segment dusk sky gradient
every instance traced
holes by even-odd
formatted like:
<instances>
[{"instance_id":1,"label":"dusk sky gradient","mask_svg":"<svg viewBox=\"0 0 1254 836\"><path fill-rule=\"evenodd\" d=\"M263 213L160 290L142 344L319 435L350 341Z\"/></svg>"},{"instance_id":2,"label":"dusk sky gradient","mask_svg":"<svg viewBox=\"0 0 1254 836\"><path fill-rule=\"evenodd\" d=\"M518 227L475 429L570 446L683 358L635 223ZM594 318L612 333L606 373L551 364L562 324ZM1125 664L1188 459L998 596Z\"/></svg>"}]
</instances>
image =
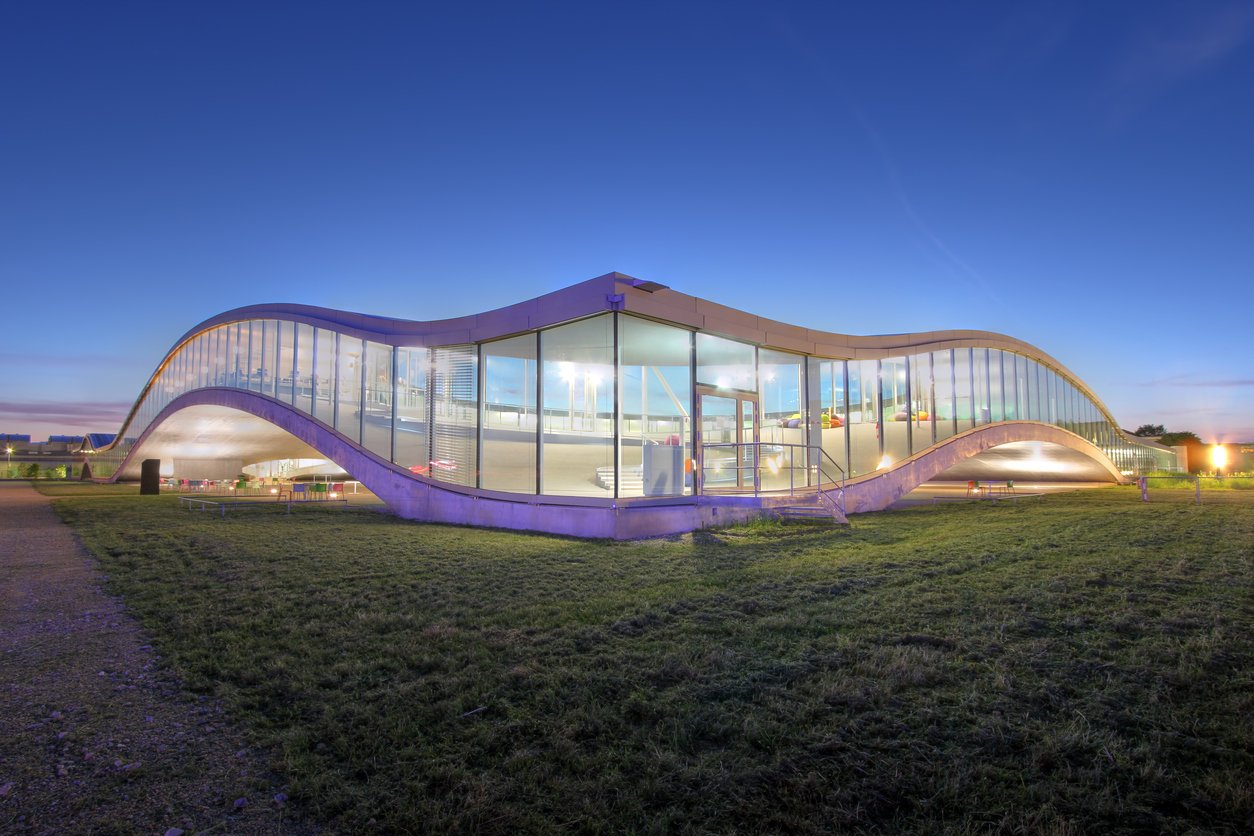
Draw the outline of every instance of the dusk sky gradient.
<instances>
[{"instance_id":1,"label":"dusk sky gradient","mask_svg":"<svg viewBox=\"0 0 1254 836\"><path fill-rule=\"evenodd\" d=\"M792 324L857 335L974 327L1013 335L1054 355L1093 389L1125 428L1156 422L1213 440L1254 442L1254 2L950 3L747 3L13 2L0 2L0 433L114 432L159 361L185 331L218 312L254 303L295 302L412 319L438 319L501 307L614 270Z\"/></svg>"}]
</instances>

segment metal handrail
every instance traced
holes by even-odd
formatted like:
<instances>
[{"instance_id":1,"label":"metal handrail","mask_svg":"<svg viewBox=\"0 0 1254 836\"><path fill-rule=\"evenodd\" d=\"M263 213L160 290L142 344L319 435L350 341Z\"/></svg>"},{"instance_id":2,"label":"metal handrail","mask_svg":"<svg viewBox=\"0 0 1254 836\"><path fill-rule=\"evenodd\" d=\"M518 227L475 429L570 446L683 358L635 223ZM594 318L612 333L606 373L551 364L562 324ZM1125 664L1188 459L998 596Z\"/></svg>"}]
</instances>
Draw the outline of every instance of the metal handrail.
<instances>
[{"instance_id":1,"label":"metal handrail","mask_svg":"<svg viewBox=\"0 0 1254 836\"><path fill-rule=\"evenodd\" d=\"M807 455L804 467L808 472L813 467L819 479L814 487L822 501L826 503L835 511L844 515L846 471L819 445L809 445L780 442L722 442L702 445L702 479L706 468L704 451L719 448L735 448L736 470L741 469L743 460L740 453L742 449L753 449L753 464L754 476L752 490L754 496L759 496L763 492L759 475L763 458L762 448L804 450L809 454L817 452L817 456ZM798 490L794 477L797 458L794 451L789 468L789 496L795 496ZM834 467L838 475L832 473L824 467L824 458ZM826 490L822 487L825 482L835 484L836 488ZM812 487L808 484L800 487Z\"/></svg>"},{"instance_id":2,"label":"metal handrail","mask_svg":"<svg viewBox=\"0 0 1254 836\"><path fill-rule=\"evenodd\" d=\"M839 497L839 502L831 498L828 493L822 489L823 479L821 477L817 487L820 497L831 504L834 509L839 511L843 516L846 512L845 507L845 484L847 477L845 470L819 445L808 445L807 450L816 450L820 455L816 465L820 477L827 476L823 469L822 461L825 457L839 472L839 480L833 479L828 480L837 485L836 492Z\"/></svg>"}]
</instances>

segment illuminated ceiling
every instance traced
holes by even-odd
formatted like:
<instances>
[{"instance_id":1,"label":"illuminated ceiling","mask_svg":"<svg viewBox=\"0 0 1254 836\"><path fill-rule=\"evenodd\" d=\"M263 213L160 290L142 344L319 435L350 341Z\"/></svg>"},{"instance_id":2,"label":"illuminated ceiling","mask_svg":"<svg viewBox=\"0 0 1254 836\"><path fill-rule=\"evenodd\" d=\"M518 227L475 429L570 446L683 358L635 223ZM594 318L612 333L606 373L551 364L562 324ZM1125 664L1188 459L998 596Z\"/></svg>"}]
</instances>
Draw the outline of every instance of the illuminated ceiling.
<instances>
[{"instance_id":1,"label":"illuminated ceiling","mask_svg":"<svg viewBox=\"0 0 1254 836\"><path fill-rule=\"evenodd\" d=\"M1057 444L1037 441L1012 442L995 447L962 461L935 477L933 481L1001 480L1007 479L1042 482L1113 482L1107 469L1087 455Z\"/></svg>"}]
</instances>

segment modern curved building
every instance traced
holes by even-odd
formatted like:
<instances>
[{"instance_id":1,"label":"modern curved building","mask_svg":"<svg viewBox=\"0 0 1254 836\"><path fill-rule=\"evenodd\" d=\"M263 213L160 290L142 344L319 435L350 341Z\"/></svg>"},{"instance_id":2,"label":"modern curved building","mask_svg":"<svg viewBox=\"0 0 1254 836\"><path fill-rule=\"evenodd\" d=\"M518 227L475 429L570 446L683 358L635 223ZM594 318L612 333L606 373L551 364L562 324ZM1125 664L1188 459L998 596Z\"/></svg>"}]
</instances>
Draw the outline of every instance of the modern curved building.
<instances>
[{"instance_id":1,"label":"modern curved building","mask_svg":"<svg viewBox=\"0 0 1254 836\"><path fill-rule=\"evenodd\" d=\"M92 462L97 477L137 479L143 459L160 459L166 475L198 477L208 468L230 473L276 460L330 461L372 490L402 517L616 538L675 533L805 506L834 515L879 509L932 478L1073 478L1118 481L1145 470L1175 468L1172 450L1125 436L1090 389L1048 354L1012 337L983 331L950 331L863 337L813 330L773 321L613 272L507 308L454 319L418 322L291 304L262 305L227 311L187 331L159 364L112 444Z\"/></svg>"}]
</instances>

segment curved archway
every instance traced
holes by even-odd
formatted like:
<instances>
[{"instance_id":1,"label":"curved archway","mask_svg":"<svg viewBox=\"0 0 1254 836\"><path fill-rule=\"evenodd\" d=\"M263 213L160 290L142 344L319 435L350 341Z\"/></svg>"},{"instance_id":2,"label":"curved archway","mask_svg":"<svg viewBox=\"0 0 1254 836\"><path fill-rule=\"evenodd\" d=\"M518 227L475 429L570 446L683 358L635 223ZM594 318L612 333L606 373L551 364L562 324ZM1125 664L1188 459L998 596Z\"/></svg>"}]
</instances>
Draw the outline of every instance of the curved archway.
<instances>
[{"instance_id":1,"label":"curved archway","mask_svg":"<svg viewBox=\"0 0 1254 836\"><path fill-rule=\"evenodd\" d=\"M385 460L289 404L245 390L204 387L179 396L161 411L133 446L110 480L137 478L141 462L147 458L173 458L184 449L190 457L204 456L208 452L195 445L214 445L219 439L170 431L178 426L180 414L195 421L202 409L217 410L213 416L226 424L243 419L250 423L247 435L258 443L277 443L265 457L284 457L314 454L328 459L351 474L401 518L435 522L549 532L586 537L626 539L691 530L719 520L695 504L656 509L648 505L630 509L615 502L580 503L561 498L511 495L495 491L447 486L412 473ZM757 515L753 509L743 508L740 520ZM240 444L237 432L225 444ZM268 436L261 424L271 428Z\"/></svg>"},{"instance_id":2,"label":"curved archway","mask_svg":"<svg viewBox=\"0 0 1254 836\"><path fill-rule=\"evenodd\" d=\"M950 438L888 469L849 484L845 490L847 513L855 513L882 510L910 491L929 481L964 460L997 446L1016 442L1037 441L1055 444L1081 453L1099 465L1109 476L1112 483L1125 481L1122 475L1102 452L1085 439L1069 431L1050 424L1028 421L1014 421L978 427Z\"/></svg>"}]
</instances>

